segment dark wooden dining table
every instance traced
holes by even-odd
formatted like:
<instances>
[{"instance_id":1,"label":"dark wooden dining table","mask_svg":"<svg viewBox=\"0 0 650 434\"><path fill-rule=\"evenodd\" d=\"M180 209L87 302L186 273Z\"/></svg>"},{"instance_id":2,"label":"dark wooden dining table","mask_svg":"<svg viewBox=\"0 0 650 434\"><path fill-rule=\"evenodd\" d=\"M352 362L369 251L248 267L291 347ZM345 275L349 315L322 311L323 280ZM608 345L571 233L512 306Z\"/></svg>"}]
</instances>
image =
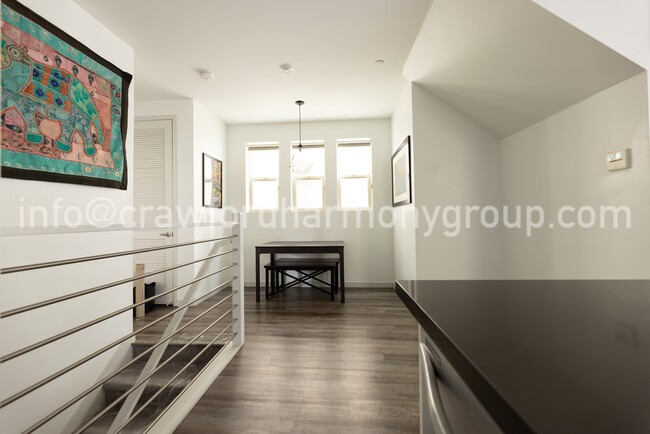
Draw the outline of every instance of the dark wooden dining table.
<instances>
[{"instance_id":1,"label":"dark wooden dining table","mask_svg":"<svg viewBox=\"0 0 650 434\"><path fill-rule=\"evenodd\" d=\"M261 265L260 260L260 256L264 254L270 254L270 262L275 262L275 254L338 254L340 264L339 269L339 286L341 297L341 302L345 303L345 290L344 241L272 241L256 246L256 263L255 268L256 276L256 301L260 303L260 271Z\"/></svg>"}]
</instances>

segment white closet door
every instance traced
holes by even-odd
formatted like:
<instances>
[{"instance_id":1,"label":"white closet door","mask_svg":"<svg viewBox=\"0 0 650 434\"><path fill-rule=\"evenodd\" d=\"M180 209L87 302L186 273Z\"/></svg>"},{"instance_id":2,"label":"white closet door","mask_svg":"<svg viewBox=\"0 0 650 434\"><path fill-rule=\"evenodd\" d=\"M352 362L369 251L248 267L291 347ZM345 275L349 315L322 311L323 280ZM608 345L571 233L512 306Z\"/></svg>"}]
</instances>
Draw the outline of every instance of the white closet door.
<instances>
[{"instance_id":1,"label":"white closet door","mask_svg":"<svg viewBox=\"0 0 650 434\"><path fill-rule=\"evenodd\" d=\"M137 226L154 227L169 220L166 216L171 212L173 205L172 190L173 186L172 153L173 139L172 120L136 121L134 133L133 184L134 220ZM134 232L134 249L173 244L176 238L173 229L143 230ZM155 271L172 265L174 256L172 249L168 249L134 255L134 270L137 263L145 264L145 272ZM173 272L166 272L146 278L145 283L156 282L156 295L168 290L174 285ZM155 304L173 304L175 299L172 294L155 299Z\"/></svg>"}]
</instances>

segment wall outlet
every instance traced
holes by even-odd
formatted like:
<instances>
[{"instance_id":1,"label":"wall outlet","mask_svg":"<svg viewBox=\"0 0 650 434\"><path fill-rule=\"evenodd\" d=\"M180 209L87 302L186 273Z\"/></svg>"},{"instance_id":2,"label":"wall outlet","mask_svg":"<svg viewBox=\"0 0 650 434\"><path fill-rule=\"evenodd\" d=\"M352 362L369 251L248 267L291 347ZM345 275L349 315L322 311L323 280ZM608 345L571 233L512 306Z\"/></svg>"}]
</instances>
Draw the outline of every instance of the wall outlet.
<instances>
[{"instance_id":1,"label":"wall outlet","mask_svg":"<svg viewBox=\"0 0 650 434\"><path fill-rule=\"evenodd\" d=\"M631 166L631 148L627 148L622 150L607 153L606 157L607 171L615 171L630 168Z\"/></svg>"}]
</instances>

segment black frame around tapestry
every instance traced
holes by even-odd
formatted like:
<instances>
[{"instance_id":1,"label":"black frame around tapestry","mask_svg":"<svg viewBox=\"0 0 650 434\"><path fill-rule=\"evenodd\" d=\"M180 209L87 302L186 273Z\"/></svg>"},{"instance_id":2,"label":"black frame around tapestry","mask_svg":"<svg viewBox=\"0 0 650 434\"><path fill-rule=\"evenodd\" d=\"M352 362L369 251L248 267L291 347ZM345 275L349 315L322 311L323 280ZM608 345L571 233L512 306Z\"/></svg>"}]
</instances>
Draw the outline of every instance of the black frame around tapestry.
<instances>
[{"instance_id":1,"label":"black frame around tapestry","mask_svg":"<svg viewBox=\"0 0 650 434\"><path fill-rule=\"evenodd\" d=\"M203 152L202 167L202 186L203 207L222 208L223 204L223 165L222 161ZM209 168L205 166L209 164Z\"/></svg>"},{"instance_id":2,"label":"black frame around tapestry","mask_svg":"<svg viewBox=\"0 0 650 434\"><path fill-rule=\"evenodd\" d=\"M391 158L391 167L392 205L395 207L412 203L411 165L410 136L407 136L406 138L394 153ZM405 191L396 192L396 184L399 183L401 189L405 189Z\"/></svg>"},{"instance_id":3,"label":"black frame around tapestry","mask_svg":"<svg viewBox=\"0 0 650 434\"><path fill-rule=\"evenodd\" d=\"M132 76L106 60L59 28L15 0L2 0L3 39L2 62L2 140L1 153L2 177L67 183L114 188L127 190L126 138L128 121L128 93ZM14 44L14 37L32 42L33 48L23 44ZM4 72L12 68L21 74L14 74L13 79ZM44 47L42 52L33 47Z\"/></svg>"}]
</instances>

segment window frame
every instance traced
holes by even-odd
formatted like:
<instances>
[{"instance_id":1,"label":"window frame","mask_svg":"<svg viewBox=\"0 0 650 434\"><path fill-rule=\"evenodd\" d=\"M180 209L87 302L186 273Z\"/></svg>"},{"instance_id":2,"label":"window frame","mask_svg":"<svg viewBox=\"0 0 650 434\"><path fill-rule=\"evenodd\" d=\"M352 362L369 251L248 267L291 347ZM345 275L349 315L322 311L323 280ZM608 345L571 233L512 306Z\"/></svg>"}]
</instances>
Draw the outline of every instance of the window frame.
<instances>
[{"instance_id":1,"label":"window frame","mask_svg":"<svg viewBox=\"0 0 650 434\"><path fill-rule=\"evenodd\" d=\"M321 211L325 209L326 197L326 158L325 145L324 141L301 141L303 148L323 148L323 176L314 176L309 174L301 175L296 174L291 171L291 180L292 198L291 205L292 211ZM322 180L322 202L320 207L316 208L300 208L296 206L297 200L297 195L296 180ZM293 155L293 151L299 146L300 142L292 141L290 148L290 159Z\"/></svg>"},{"instance_id":2,"label":"window frame","mask_svg":"<svg viewBox=\"0 0 650 434\"><path fill-rule=\"evenodd\" d=\"M373 167L372 160L372 143L371 139L351 139L349 140L339 140L336 145L337 149L336 159L337 163L337 208L340 210L373 210L373 188L372 171ZM368 174L363 174L341 175L339 172L339 160L340 158L339 149L346 147L364 147L368 146L370 157L370 166ZM363 179L364 177L368 182L368 207L357 207L355 208L343 207L341 203L341 180L346 179Z\"/></svg>"},{"instance_id":3,"label":"window frame","mask_svg":"<svg viewBox=\"0 0 650 434\"><path fill-rule=\"evenodd\" d=\"M263 143L248 143L246 146L246 176L248 180L247 187L247 211L275 211L279 210L279 204L280 200L279 195L279 189L280 167L278 166L278 177L250 177L250 152L269 150L275 150L278 154L278 165L279 163L279 143L275 142L265 142ZM253 191L254 191L253 186L255 182L264 182L273 181L277 182L278 188L278 199L275 208L257 208L253 207L254 200Z\"/></svg>"}]
</instances>

